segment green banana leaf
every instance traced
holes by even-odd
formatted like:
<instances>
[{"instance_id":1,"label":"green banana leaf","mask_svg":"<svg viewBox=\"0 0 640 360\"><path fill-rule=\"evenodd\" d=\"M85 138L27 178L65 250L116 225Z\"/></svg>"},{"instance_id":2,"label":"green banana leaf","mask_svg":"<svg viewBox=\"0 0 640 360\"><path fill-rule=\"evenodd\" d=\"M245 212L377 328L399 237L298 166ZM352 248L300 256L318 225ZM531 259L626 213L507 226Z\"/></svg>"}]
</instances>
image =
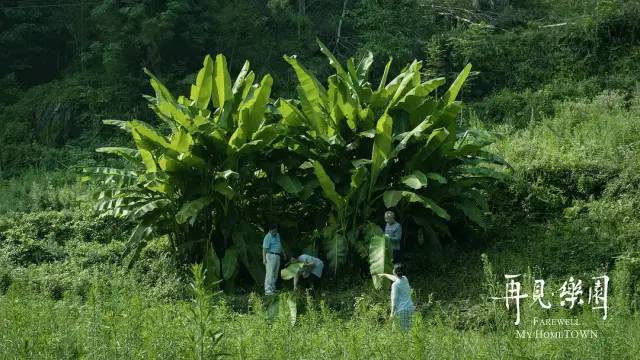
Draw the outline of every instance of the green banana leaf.
<instances>
[{"instance_id":1,"label":"green banana leaf","mask_svg":"<svg viewBox=\"0 0 640 360\"><path fill-rule=\"evenodd\" d=\"M285 280L289 280L293 279L296 274L301 270L305 263L301 262L293 262L283 269L281 270L280 274L282 279Z\"/></svg>"},{"instance_id":2,"label":"green banana leaf","mask_svg":"<svg viewBox=\"0 0 640 360\"><path fill-rule=\"evenodd\" d=\"M195 84L191 86L190 99L195 102L195 105L200 109L207 109L209 103L212 95L213 81L213 61L211 56L207 55L204 60L202 69L198 73Z\"/></svg>"},{"instance_id":3,"label":"green banana leaf","mask_svg":"<svg viewBox=\"0 0 640 360\"><path fill-rule=\"evenodd\" d=\"M369 188L371 192L375 185L379 175L389 160L392 150L392 142L393 120L385 111L378 121L376 127L376 131L372 153L371 176Z\"/></svg>"},{"instance_id":4,"label":"green banana leaf","mask_svg":"<svg viewBox=\"0 0 640 360\"><path fill-rule=\"evenodd\" d=\"M214 107L219 108L224 108L227 103L233 101L233 92L231 84L230 75L228 70L226 58L220 54L216 56L216 57L213 75L212 100Z\"/></svg>"},{"instance_id":5,"label":"green banana leaf","mask_svg":"<svg viewBox=\"0 0 640 360\"><path fill-rule=\"evenodd\" d=\"M176 215L176 221L179 225L188 222L193 225L197 216L201 210L207 206L215 200L211 197L201 197L201 198L191 201L184 203Z\"/></svg>"},{"instance_id":6,"label":"green banana leaf","mask_svg":"<svg viewBox=\"0 0 640 360\"><path fill-rule=\"evenodd\" d=\"M346 206L347 203L345 199L336 192L334 183L324 170L324 168L320 162L316 160L313 163L314 171L323 191L325 195L336 207L338 211L342 211Z\"/></svg>"},{"instance_id":7,"label":"green banana leaf","mask_svg":"<svg viewBox=\"0 0 640 360\"><path fill-rule=\"evenodd\" d=\"M365 233L369 241L369 256L370 272L372 275L373 284L376 289L380 289L382 286L382 279L375 274L390 273L391 271L391 259L390 242L380 227L374 224L369 224Z\"/></svg>"}]
</instances>

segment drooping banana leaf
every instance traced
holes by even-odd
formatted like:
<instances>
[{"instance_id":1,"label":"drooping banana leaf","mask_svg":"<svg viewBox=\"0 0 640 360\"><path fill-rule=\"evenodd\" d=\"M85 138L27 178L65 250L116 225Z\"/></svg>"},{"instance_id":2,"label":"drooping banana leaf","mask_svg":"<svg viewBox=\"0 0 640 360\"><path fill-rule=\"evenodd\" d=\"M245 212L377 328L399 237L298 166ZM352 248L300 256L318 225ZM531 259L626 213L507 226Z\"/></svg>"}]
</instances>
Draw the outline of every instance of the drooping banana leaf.
<instances>
[{"instance_id":1,"label":"drooping banana leaf","mask_svg":"<svg viewBox=\"0 0 640 360\"><path fill-rule=\"evenodd\" d=\"M369 223L365 235L369 241L369 256L370 272L372 276L374 287L379 290L382 285L381 277L376 276L376 274L389 273L391 272L391 258L390 243L387 237L384 236L384 233L379 226Z\"/></svg>"},{"instance_id":2,"label":"drooping banana leaf","mask_svg":"<svg viewBox=\"0 0 640 360\"><path fill-rule=\"evenodd\" d=\"M125 257L129 254L133 252L133 254L127 263L127 268L131 268L137 260L142 249L145 246L148 239L153 232L153 228L145 224L139 223L136 227L132 232L127 243L125 250L122 256Z\"/></svg>"},{"instance_id":3,"label":"drooping banana leaf","mask_svg":"<svg viewBox=\"0 0 640 360\"><path fill-rule=\"evenodd\" d=\"M413 202L421 204L424 207L433 211L437 215L442 218L446 220L450 220L450 217L446 210L436 204L433 200L429 198L410 191L388 190L383 195L383 199L384 203L387 208L391 208L395 206L403 199L411 203Z\"/></svg>"},{"instance_id":4,"label":"drooping banana leaf","mask_svg":"<svg viewBox=\"0 0 640 360\"><path fill-rule=\"evenodd\" d=\"M138 151L139 150L123 147L101 147L96 149L96 153L97 152L116 155L130 162L135 164L139 164L140 159L140 155Z\"/></svg>"},{"instance_id":5,"label":"drooping banana leaf","mask_svg":"<svg viewBox=\"0 0 640 360\"><path fill-rule=\"evenodd\" d=\"M193 225L194 222L200 211L214 201L214 198L210 197L202 197L185 203L184 203L176 215L176 221L179 225L188 222Z\"/></svg>"},{"instance_id":6,"label":"drooping banana leaf","mask_svg":"<svg viewBox=\"0 0 640 360\"><path fill-rule=\"evenodd\" d=\"M276 182L287 192L294 195L299 193L303 188L303 186L298 178L286 175L281 175L276 178Z\"/></svg>"},{"instance_id":7,"label":"drooping banana leaf","mask_svg":"<svg viewBox=\"0 0 640 360\"><path fill-rule=\"evenodd\" d=\"M335 275L340 267L346 262L347 251L348 247L347 245L347 241L344 235L338 232L334 232L329 236L325 237L324 241L324 245L327 257L329 268Z\"/></svg>"},{"instance_id":8,"label":"drooping banana leaf","mask_svg":"<svg viewBox=\"0 0 640 360\"><path fill-rule=\"evenodd\" d=\"M301 270L305 263L301 262L293 262L286 267L281 270L280 274L282 279L285 280L289 280L293 279L296 274Z\"/></svg>"},{"instance_id":9,"label":"drooping banana leaf","mask_svg":"<svg viewBox=\"0 0 640 360\"><path fill-rule=\"evenodd\" d=\"M218 281L222 279L221 268L221 264L220 260L215 251L211 243L207 244L207 251L205 257L204 265L206 269L206 275L207 283L211 284Z\"/></svg>"},{"instance_id":10,"label":"drooping banana leaf","mask_svg":"<svg viewBox=\"0 0 640 360\"><path fill-rule=\"evenodd\" d=\"M233 278L237 272L238 268L238 253L235 248L227 248L221 264L222 269L222 275L225 280L229 280Z\"/></svg>"},{"instance_id":11,"label":"drooping banana leaf","mask_svg":"<svg viewBox=\"0 0 640 360\"><path fill-rule=\"evenodd\" d=\"M324 170L324 168L320 162L316 160L313 163L314 171L323 191L326 196L336 207L340 211L346 207L346 200L336 192L334 183Z\"/></svg>"},{"instance_id":12,"label":"drooping banana leaf","mask_svg":"<svg viewBox=\"0 0 640 360\"><path fill-rule=\"evenodd\" d=\"M404 176L401 180L402 183L413 189L417 190L427 186L428 182L427 176L422 172L418 170L414 170L408 175Z\"/></svg>"}]
</instances>

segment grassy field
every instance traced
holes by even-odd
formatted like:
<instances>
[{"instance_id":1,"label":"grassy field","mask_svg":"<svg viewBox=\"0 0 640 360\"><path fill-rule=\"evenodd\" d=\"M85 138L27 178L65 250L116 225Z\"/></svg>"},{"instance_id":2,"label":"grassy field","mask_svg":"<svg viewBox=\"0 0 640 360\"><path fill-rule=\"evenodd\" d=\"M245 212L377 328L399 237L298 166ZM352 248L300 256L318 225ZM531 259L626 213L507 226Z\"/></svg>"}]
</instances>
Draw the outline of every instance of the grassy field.
<instances>
[{"instance_id":1,"label":"grassy field","mask_svg":"<svg viewBox=\"0 0 640 360\"><path fill-rule=\"evenodd\" d=\"M384 317L388 313L386 301L375 301L381 294L364 293L359 296L343 296L342 309L336 309L326 303L332 299L284 293L277 299L264 299L254 294L248 295L248 305L234 310L223 295L214 296L207 308L208 316L200 316L199 305L202 299L197 296L190 300L168 301L157 298L118 276L109 279L105 277L92 284L85 300L70 293L60 300L12 287L0 300L0 352L3 358L76 358L99 359L134 358L199 358L200 353L211 359L214 353L226 353L236 359L392 359L456 359L461 357L472 359L634 359L639 351L640 321L637 315L629 316L617 311L618 303L612 298L610 318L602 320L599 314L586 307L579 313L571 314L564 310L543 311L529 305L523 306L521 326L513 325L514 315L506 312L502 303L479 303L470 307L444 305L442 301L430 301L429 296L416 296L419 311L412 329L407 335L400 332ZM568 318L578 323L573 326L545 326L534 323L534 318ZM566 330L591 330L597 335L572 333L569 338L548 338L540 332L549 333ZM215 348L207 346L213 341L205 336L207 329L223 331L222 338ZM296 299L298 306L294 325L287 299ZM534 338L519 338L517 331L530 331ZM205 344L200 352L201 341Z\"/></svg>"}]
</instances>

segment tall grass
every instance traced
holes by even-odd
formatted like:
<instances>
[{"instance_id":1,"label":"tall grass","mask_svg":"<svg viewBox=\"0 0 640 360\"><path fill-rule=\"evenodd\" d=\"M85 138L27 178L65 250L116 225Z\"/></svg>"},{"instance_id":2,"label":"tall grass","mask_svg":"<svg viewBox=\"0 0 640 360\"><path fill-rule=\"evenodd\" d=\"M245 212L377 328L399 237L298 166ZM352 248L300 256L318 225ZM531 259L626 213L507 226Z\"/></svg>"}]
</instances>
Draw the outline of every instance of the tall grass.
<instances>
[{"instance_id":1,"label":"tall grass","mask_svg":"<svg viewBox=\"0 0 640 360\"><path fill-rule=\"evenodd\" d=\"M497 324L468 329L460 328L454 314L438 306L418 312L412 330L406 334L401 333L382 317L377 304L370 303L363 307L362 298L350 316L340 316L320 299L299 297L297 321L293 325L287 312L271 317L267 314L260 297L252 295L251 308L234 312L225 304L223 296L209 304L209 295L196 292L193 301L168 302L160 300L115 280L107 283L95 283L85 303L72 297L57 301L13 286L0 300L0 358L87 358L96 359L141 358L177 359L188 358L210 358L216 353L224 352L237 359L457 359L461 357L472 359L520 358L541 359L600 358L633 359L640 349L640 318L636 315L621 314L611 310L610 319L604 320L587 308L575 314L559 309L547 312L524 304L521 326L513 326L513 315L502 311ZM576 318L580 324L575 329L597 330L599 337L590 339L520 339L515 331L562 330L568 328L548 327L532 324L534 318ZM206 334L213 335L205 343ZM191 316L197 314L210 314L206 316Z\"/></svg>"}]
</instances>

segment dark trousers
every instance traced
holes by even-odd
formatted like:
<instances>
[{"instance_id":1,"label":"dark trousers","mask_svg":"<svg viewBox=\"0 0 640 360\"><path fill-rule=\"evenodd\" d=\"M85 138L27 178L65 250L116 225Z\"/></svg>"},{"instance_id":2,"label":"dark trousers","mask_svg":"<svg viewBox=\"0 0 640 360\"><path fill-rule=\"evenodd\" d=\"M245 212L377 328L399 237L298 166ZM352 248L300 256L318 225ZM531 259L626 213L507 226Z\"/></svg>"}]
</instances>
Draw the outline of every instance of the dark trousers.
<instances>
[{"instance_id":1,"label":"dark trousers","mask_svg":"<svg viewBox=\"0 0 640 360\"><path fill-rule=\"evenodd\" d=\"M313 274L310 274L307 278L301 277L300 280L300 286L304 289L311 288L314 293L320 291L321 289L321 278L320 278Z\"/></svg>"},{"instance_id":2,"label":"dark trousers","mask_svg":"<svg viewBox=\"0 0 640 360\"><path fill-rule=\"evenodd\" d=\"M401 263L402 259L402 254L401 250L392 250L392 254L393 262L394 264Z\"/></svg>"}]
</instances>

